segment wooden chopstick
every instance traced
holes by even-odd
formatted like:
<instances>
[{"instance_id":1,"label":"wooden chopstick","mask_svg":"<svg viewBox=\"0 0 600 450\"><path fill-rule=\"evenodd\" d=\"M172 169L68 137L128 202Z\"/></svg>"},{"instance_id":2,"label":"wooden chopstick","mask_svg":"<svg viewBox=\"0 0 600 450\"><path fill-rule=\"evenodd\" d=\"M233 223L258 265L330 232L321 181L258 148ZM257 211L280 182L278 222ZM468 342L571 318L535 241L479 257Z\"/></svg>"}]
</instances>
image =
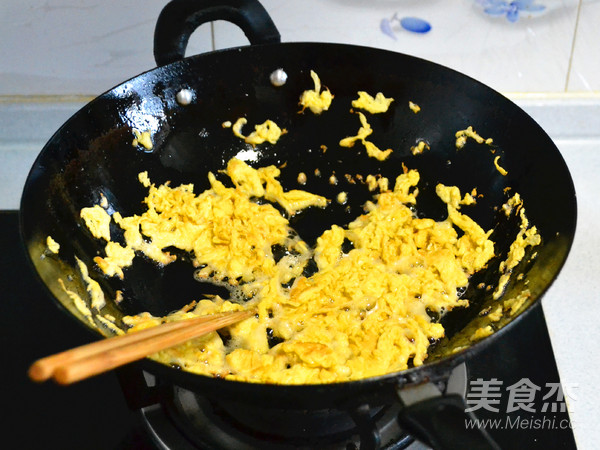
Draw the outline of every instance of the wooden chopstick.
<instances>
[{"instance_id":1,"label":"wooden chopstick","mask_svg":"<svg viewBox=\"0 0 600 450\"><path fill-rule=\"evenodd\" d=\"M60 384L69 384L99 374L173 346L201 336L207 333L240 321L254 315L254 310L229 312L166 323L137 332L114 337L95 342L40 359L33 363L29 370L28 375L33 381L41 382L52 378Z\"/></svg>"}]
</instances>

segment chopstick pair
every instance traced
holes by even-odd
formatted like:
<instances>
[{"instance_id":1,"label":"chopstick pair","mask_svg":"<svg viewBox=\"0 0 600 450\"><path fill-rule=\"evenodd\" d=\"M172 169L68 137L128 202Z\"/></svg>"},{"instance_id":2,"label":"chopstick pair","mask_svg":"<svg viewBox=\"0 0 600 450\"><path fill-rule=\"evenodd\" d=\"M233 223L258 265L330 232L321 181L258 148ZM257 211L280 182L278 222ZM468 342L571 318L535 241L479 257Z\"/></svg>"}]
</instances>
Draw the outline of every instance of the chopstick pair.
<instances>
[{"instance_id":1,"label":"chopstick pair","mask_svg":"<svg viewBox=\"0 0 600 450\"><path fill-rule=\"evenodd\" d=\"M222 313L208 316L204 316L167 323L132 333L113 337L95 342L40 359L33 363L28 372L30 379L37 382L41 382L52 378L60 384L67 385L107 371L128 363L138 360L157 352L203 335L207 333L243 320L254 315L255 311L248 310Z\"/></svg>"}]
</instances>

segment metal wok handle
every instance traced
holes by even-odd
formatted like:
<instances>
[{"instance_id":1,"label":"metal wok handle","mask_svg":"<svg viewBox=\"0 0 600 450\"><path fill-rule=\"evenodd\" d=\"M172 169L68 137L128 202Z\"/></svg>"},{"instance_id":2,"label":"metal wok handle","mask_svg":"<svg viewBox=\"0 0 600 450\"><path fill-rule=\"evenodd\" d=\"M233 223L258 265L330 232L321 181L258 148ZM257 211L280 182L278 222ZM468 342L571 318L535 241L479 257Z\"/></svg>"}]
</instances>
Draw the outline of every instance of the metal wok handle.
<instances>
[{"instance_id":1,"label":"metal wok handle","mask_svg":"<svg viewBox=\"0 0 600 450\"><path fill-rule=\"evenodd\" d=\"M190 35L202 24L217 20L224 20L235 24L242 29L251 44L280 43L280 35L272 20L262 5L256 0L225 0L221 1L207 0L173 0L162 9L155 28L154 39L154 55L156 63L160 66L183 59Z\"/></svg>"},{"instance_id":2,"label":"metal wok handle","mask_svg":"<svg viewBox=\"0 0 600 450\"><path fill-rule=\"evenodd\" d=\"M404 406L398 417L398 421L404 429L421 441L437 450L449 450L461 448L473 450L499 450L501 449L484 428L473 427L469 428L466 423L477 424L475 415L466 411L467 407L463 397L457 394L443 394L432 384L426 384L410 388L398 388L398 395Z\"/></svg>"}]
</instances>

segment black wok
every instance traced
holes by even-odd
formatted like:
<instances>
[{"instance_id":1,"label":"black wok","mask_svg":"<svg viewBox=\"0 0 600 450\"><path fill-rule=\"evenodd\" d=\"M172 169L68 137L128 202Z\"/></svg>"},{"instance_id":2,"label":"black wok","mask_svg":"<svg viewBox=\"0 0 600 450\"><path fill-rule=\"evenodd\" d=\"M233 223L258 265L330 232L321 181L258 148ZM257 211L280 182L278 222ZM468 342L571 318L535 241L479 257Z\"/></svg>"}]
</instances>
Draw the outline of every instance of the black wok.
<instances>
[{"instance_id":1,"label":"black wok","mask_svg":"<svg viewBox=\"0 0 600 450\"><path fill-rule=\"evenodd\" d=\"M196 375L146 360L138 364L163 380L210 396L278 407L313 409L390 403L399 389L445 378L453 367L483 350L492 341L501 339L506 330L519 325L519 319L535 306L563 266L573 239L576 219L576 200L572 180L562 157L550 138L525 112L497 92L455 71L411 56L364 47L315 43L279 43L279 34L258 2L232 1L215 8L208 2L174 1L164 9L156 29L155 55L160 67L140 75L99 96L68 120L44 146L27 179L21 202L21 231L34 269L59 305L95 333L57 282L61 278L87 299L74 259L75 254L92 269L94 257L104 249L101 241L92 238L79 216L81 208L99 203L103 194L108 201L108 212L141 213L145 190L136 179L139 172L147 170L154 183L195 183L197 193L208 187L207 172L221 170L232 156L245 155L252 166L287 163L281 178L285 188L297 188L298 172L310 174L306 189L334 198L340 190L348 191L349 209L334 202L325 210L308 210L295 217L292 224L310 244L333 223L346 224L359 214L369 194L363 185L346 182L344 174L381 174L395 180L403 165L420 170L418 213L442 221L446 216L445 207L434 194L438 182L483 194L476 205L464 210L486 229L492 229L498 255L484 272L476 274L465 295L473 306L451 312L442 319L448 336L434 347L425 365L373 379L327 385L283 386L242 383ZM100 283L108 299L114 299L117 290L123 290L124 300L118 305L110 301L103 311L116 317L144 311L164 315L214 289L193 280L193 266L181 261L162 268L137 257L133 266L125 271L125 280L108 279L93 269L90 275ZM488 323L483 311L495 303L489 290L476 288L481 283L495 287L499 276L498 268L518 230L519 220L507 217L499 208L513 192L521 193L530 221L538 227L543 242L514 271L525 275L520 280L513 276L501 301L528 289L532 295L521 311L494 324L495 333L474 344L469 339L475 329ZM388 114L369 117L375 141L382 148L394 148L392 156L383 163L366 156L362 150L340 148L339 139L357 133L358 117L348 111L357 91L381 92L395 99ZM239 24L254 45L183 58L188 36L200 23L219 18ZM220 124L244 116L251 125L271 119L289 131L277 144L246 145ZM298 94L311 87L310 70L315 70L335 96L331 109L320 116L298 113ZM493 155L489 148L471 141L459 152L455 146L455 132L471 125L481 136L494 138ZM133 129L152 131L153 150L132 146ZM274 87L268 78L276 68L283 68L289 77L284 87ZM45 256L47 235L61 244L60 257ZM181 89L188 89L194 93L190 105L179 104L175 97ZM423 138L432 149L414 157L409 149ZM497 155L508 174L501 175L492 162ZM409 100L421 105L421 112L415 115L408 107ZM334 188L327 180L334 171L341 182ZM447 406L464 415L461 406ZM312 176L317 168L323 176Z\"/></svg>"}]
</instances>

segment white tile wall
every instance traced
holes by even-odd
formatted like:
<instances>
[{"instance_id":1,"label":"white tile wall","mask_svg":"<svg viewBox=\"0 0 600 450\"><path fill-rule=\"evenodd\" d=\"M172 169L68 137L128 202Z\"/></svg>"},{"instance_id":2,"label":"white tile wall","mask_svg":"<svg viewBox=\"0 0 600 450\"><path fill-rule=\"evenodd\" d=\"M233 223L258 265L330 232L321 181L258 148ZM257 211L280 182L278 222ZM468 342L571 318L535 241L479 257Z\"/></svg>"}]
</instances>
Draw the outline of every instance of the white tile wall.
<instances>
[{"instance_id":1,"label":"white tile wall","mask_svg":"<svg viewBox=\"0 0 600 450\"><path fill-rule=\"evenodd\" d=\"M596 0L583 0L581 6L576 35L574 49L572 55L572 62L571 69L569 73L568 88L569 91L600 91L600 1Z\"/></svg>"},{"instance_id":2,"label":"white tile wall","mask_svg":"<svg viewBox=\"0 0 600 450\"><path fill-rule=\"evenodd\" d=\"M600 91L599 49L600 35L600 0L535 0L546 7L546 11L536 17L523 14L515 24L505 18L486 15L477 0L290 0L263 0L263 4L272 16L281 33L283 41L319 41L348 43L378 47L415 55L455 68L503 92L536 92L551 93ZM166 0L127 1L121 0L2 0L0 7L0 96L27 95L96 95L130 77L155 66L152 54L153 29L157 17ZM214 27L214 37L211 25L203 25L193 36L188 54L247 43L241 32L231 25L217 22ZM379 30L380 20L395 14L399 16L418 16L430 22L433 30L426 34L413 34L398 27L395 41Z\"/></svg>"},{"instance_id":3,"label":"white tile wall","mask_svg":"<svg viewBox=\"0 0 600 450\"><path fill-rule=\"evenodd\" d=\"M166 0L125 1L115 0L1 0L0 8L0 95L97 95L131 77L156 66L153 56L153 35L155 23ZM194 34L190 47L190 54L212 50L212 37L210 25L204 25Z\"/></svg>"},{"instance_id":4,"label":"white tile wall","mask_svg":"<svg viewBox=\"0 0 600 450\"><path fill-rule=\"evenodd\" d=\"M535 18L523 17L516 23L511 23L504 17L491 17L483 13L483 8L473 0L376 1L306 0L299 2L292 0L263 0L263 4L272 16L281 33L283 41L311 41L338 42L372 46L414 55L448 66L467 74L500 91L545 92L560 92L565 89L579 0L547 1L547 12ZM426 19L433 27L428 34L411 33L398 27L396 41L382 33L379 26L382 19L391 17L396 13L399 17L414 16ZM218 48L240 45L247 42L234 25L218 23L215 27L215 43Z\"/></svg>"}]
</instances>

